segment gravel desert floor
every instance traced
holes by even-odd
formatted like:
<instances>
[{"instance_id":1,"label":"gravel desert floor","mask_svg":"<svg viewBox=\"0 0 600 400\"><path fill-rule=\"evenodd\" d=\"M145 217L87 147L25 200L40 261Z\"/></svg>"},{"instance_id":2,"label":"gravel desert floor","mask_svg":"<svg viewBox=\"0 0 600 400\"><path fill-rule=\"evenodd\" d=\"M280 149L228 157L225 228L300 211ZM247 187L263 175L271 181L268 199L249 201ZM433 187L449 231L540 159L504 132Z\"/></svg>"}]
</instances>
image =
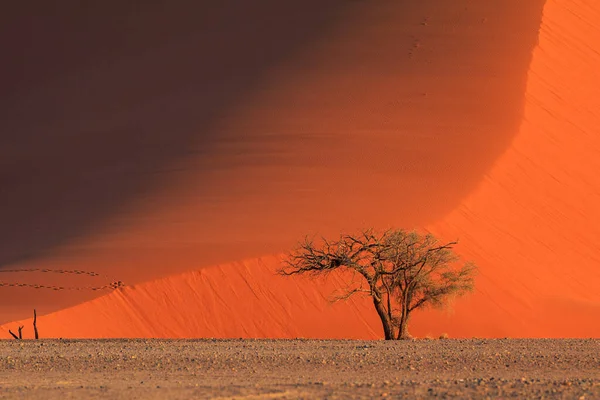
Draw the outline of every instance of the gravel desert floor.
<instances>
[{"instance_id":1,"label":"gravel desert floor","mask_svg":"<svg viewBox=\"0 0 600 400\"><path fill-rule=\"evenodd\" d=\"M586 399L600 398L600 340L490 339L450 339L391 342L379 341L285 340L124 340L0 340L0 398L78 399L93 398L129 399L137 398L160 399L215 398L221 399L348 398L529 398Z\"/></svg>"}]
</instances>

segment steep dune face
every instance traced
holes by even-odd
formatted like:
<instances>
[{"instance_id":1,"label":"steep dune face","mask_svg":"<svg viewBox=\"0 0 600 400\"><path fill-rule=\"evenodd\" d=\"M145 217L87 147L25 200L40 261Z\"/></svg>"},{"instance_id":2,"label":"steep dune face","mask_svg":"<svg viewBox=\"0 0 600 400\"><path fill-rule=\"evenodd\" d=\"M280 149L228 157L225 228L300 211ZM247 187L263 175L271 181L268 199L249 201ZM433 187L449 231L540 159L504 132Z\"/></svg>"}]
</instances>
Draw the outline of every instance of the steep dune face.
<instances>
[{"instance_id":1,"label":"steep dune face","mask_svg":"<svg viewBox=\"0 0 600 400\"><path fill-rule=\"evenodd\" d=\"M535 50L528 81L524 117L520 132L507 152L483 181L480 188L443 222L434 226L433 230L449 237L459 237L463 240L462 253L478 262L482 268L477 296L459 306L454 324L473 324L473 334L486 334L490 325L497 325L499 334L526 336L600 336L600 248L600 181L598 173L600 166L600 100L597 95L600 91L600 8L591 2L581 1L553 0L546 3L538 48ZM461 317L461 311L480 309L479 319L472 321Z\"/></svg>"},{"instance_id":2,"label":"steep dune face","mask_svg":"<svg viewBox=\"0 0 600 400\"><path fill-rule=\"evenodd\" d=\"M81 59L66 55L80 54L86 42L71 43L34 85L11 85L10 110L3 119L10 134L0 147L3 179L10 187L0 199L1 234L0 268L88 269L107 276L92 282L87 276L53 275L57 286L98 286L114 279L132 283L205 266L281 252L306 233L330 234L366 226L424 226L453 209L470 193L517 132L521 120L527 72L537 38L543 1L490 1L350 2L341 0L284 6L280 1L265 1L251 7L214 6L200 17L189 10L152 7L132 11L124 21L85 23L90 42L102 52L83 52ZM46 312L96 296L97 292L60 290L47 292L24 288L1 289L3 320L28 315L33 306ZM6 281L45 283L49 274L2 274ZM117 27L103 43L101 26ZM121 15L100 7L89 15ZM38 60L25 57L29 69ZM83 29L80 22L72 30Z\"/></svg>"}]
</instances>

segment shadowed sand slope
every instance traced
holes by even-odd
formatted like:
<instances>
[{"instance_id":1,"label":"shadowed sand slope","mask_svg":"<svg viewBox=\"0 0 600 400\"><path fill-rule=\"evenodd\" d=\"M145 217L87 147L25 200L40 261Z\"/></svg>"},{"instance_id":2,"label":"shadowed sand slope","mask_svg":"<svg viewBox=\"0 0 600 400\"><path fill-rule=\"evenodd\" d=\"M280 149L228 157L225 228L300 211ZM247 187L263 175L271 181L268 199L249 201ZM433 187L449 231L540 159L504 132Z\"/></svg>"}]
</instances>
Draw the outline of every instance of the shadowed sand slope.
<instances>
[{"instance_id":1,"label":"shadowed sand slope","mask_svg":"<svg viewBox=\"0 0 600 400\"><path fill-rule=\"evenodd\" d=\"M107 278L68 274L52 275L58 286L99 286L116 279L134 283L187 270L284 251L301 236L317 232L325 234L368 226L421 226L439 219L471 192L514 137L522 119L527 72L538 33L543 1L401 1L354 2L299 2L261 1L242 7L224 1L200 13L188 8L161 8L157 3L113 13L109 1L79 22L60 21L64 31L49 36L50 45L28 35L30 53L11 46L17 55L11 70L26 72L19 85L9 80L0 155L3 194L0 198L0 268L40 268L96 271ZM46 312L96 296L97 291L43 291L5 287L1 289L2 319L26 317L34 306ZM2 274L4 281L45 284L50 274ZM29 20L27 27L42 27L55 21ZM23 24L2 24L12 37ZM34 66L48 64L40 74Z\"/></svg>"},{"instance_id":2,"label":"shadowed sand slope","mask_svg":"<svg viewBox=\"0 0 600 400\"><path fill-rule=\"evenodd\" d=\"M266 0L249 3L226 0L208 4L189 1L170 3L153 0L133 5L110 0L95 4L49 4L43 1L7 4L0 16L0 43L3 54L3 72L0 78L0 189L0 269L48 267L61 270L68 263L75 269L93 270L85 261L98 258L101 272L127 269L127 279L144 279L152 268L142 263L149 255L134 245L117 241L141 262L132 264L130 258L108 248L117 246L106 242L84 241L88 257L76 259L79 243L93 231L119 231L130 222L128 204L136 199L152 202L151 192L171 179L172 164L181 158L192 155L201 158L212 152L212 143L219 134L214 129L217 120L238 103L246 101L271 69L327 32L344 9L352 7L345 1L324 2L313 0L294 3ZM0 293L3 308L10 302L1 319L16 307L23 297L39 296L42 303L68 303L73 295L25 293ZM5 276L7 281L45 283L48 276L27 275ZM58 263L46 263L57 247L76 241ZM85 286L98 283L87 279L70 282L63 277L62 284ZM152 228L159 231L168 221L163 219ZM163 257L161 269L167 274L170 268ZM104 257L89 253L98 246L105 248L99 251ZM203 185L200 170L194 185ZM110 217L120 213L121 217L115 223ZM150 258L162 258L155 252Z\"/></svg>"}]
</instances>

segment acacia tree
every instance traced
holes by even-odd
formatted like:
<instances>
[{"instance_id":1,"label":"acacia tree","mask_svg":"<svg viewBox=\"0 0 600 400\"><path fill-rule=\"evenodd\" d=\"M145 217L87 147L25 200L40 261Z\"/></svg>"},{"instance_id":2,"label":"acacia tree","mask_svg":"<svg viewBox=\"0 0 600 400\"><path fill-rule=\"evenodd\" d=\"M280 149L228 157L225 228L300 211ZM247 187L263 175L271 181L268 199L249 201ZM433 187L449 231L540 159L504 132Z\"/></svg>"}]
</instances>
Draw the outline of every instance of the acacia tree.
<instances>
[{"instance_id":1,"label":"acacia tree","mask_svg":"<svg viewBox=\"0 0 600 400\"><path fill-rule=\"evenodd\" d=\"M416 232L408 232L404 230L390 230L379 234L367 229L358 235L341 235L339 239L333 242L323 238L318 245L313 240L305 239L287 256L284 266L278 271L284 275L307 274L326 274L336 270L346 270L351 272L350 283L335 300L346 299L357 293L365 293L371 297L376 311L381 321L386 340L411 338L407 327L413 310L429 306L441 307L453 297L461 295L473 289L476 266L472 263L466 263L461 266L456 265L459 260L453 249L457 242L443 243L430 234L423 235Z\"/></svg>"}]
</instances>

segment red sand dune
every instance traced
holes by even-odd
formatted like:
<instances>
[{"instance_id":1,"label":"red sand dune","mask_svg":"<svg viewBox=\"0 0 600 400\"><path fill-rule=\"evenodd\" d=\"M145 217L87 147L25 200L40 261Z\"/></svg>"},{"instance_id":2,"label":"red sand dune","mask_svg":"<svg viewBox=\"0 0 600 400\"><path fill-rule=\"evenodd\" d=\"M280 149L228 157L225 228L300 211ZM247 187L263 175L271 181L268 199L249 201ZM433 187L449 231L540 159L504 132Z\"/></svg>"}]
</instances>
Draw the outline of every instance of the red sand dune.
<instances>
[{"instance_id":1,"label":"red sand dune","mask_svg":"<svg viewBox=\"0 0 600 400\"><path fill-rule=\"evenodd\" d=\"M323 336L341 338L380 337L377 316L370 311L372 306L365 297L331 305L331 293L342 287L345 281L338 276L332 275L326 279L289 279L275 274L280 262L277 257L266 257L259 259L208 268L121 289L86 303L39 318L38 323L40 334L45 337L82 338L107 337L169 337L176 338L199 337L248 337L252 338L269 337L318 337ZM22 322L28 335L32 335L31 320Z\"/></svg>"},{"instance_id":2,"label":"red sand dune","mask_svg":"<svg viewBox=\"0 0 600 400\"><path fill-rule=\"evenodd\" d=\"M457 309L457 315L464 309L480 308L481 314L478 323L499 326L505 321L510 321L510 326L502 327L505 333L522 336L600 336L600 224L600 156L600 97L600 8L588 1L547 1L540 33L539 44L534 53L528 81L524 116L520 131L510 147L481 182L480 187L451 214L431 228L442 236L461 237L465 244L461 249L462 254L477 261L482 266L478 294ZM496 313L485 312L490 302L496 303Z\"/></svg>"},{"instance_id":3,"label":"red sand dune","mask_svg":"<svg viewBox=\"0 0 600 400\"><path fill-rule=\"evenodd\" d=\"M53 247L51 252L13 265L95 269L132 282L217 263L282 251L303 234L318 231L325 234L363 226L425 226L442 237L461 240L460 254L477 262L481 268L476 294L457 303L453 314L434 312L419 314L412 323L416 335L448 333L452 336L600 336L600 284L598 232L600 182L596 176L600 120L598 113L600 10L586 1L550 0L545 3L540 30L541 2L454 2L424 1L410 8L397 2L359 3L339 14L332 28L266 73L261 85L211 127L219 138L208 155L180 157L163 176L170 182L133 201L91 232ZM119 290L89 302L40 318L46 336L66 337L163 336L172 337L378 337L380 329L366 299L329 305L326 294L340 282L319 283L273 276L277 258L269 258L202 269ZM69 294L49 303L45 311L86 298ZM21 314L44 296L36 296L16 309Z\"/></svg>"},{"instance_id":4,"label":"red sand dune","mask_svg":"<svg viewBox=\"0 0 600 400\"><path fill-rule=\"evenodd\" d=\"M43 62L45 69L17 87L5 117L8 132L16 132L0 148L4 192L0 199L0 268L82 269L100 272L106 279L31 273L1 275L6 281L77 286L98 286L114 280L136 283L189 270L286 251L298 238L310 233L332 234L365 226L424 226L452 210L475 186L517 132L522 116L527 72L537 38L543 1L490 1L350 2L345 0L290 2L263 0L250 6L229 7L227 0L200 11L144 6L124 20L113 17L129 10L111 13L110 2L81 12L80 18L59 22L66 32L43 31L52 43L28 43L29 53L18 52L16 59L26 58L26 71ZM96 291L43 291L3 288L0 292L0 321L27 317L34 306L45 313L98 296ZM24 25L39 30L50 23L42 17L18 24L6 37L15 37ZM51 53L41 60L31 55Z\"/></svg>"}]
</instances>

